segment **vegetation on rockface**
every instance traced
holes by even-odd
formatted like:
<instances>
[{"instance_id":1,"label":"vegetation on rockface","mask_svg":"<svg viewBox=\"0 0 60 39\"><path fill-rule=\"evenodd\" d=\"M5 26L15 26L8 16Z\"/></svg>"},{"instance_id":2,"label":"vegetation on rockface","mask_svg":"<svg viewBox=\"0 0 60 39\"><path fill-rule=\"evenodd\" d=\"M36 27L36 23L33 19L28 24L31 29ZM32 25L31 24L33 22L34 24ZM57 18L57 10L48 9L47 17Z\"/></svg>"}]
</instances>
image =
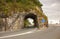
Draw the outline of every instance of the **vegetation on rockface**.
<instances>
[{"instance_id":1,"label":"vegetation on rockface","mask_svg":"<svg viewBox=\"0 0 60 39\"><path fill-rule=\"evenodd\" d=\"M0 0L0 17L4 17L5 18L9 16L11 16L11 14L12 14L25 11L25 12L29 12L31 9L33 11L34 9L37 14L40 14L40 16L42 16L46 19L47 19L47 15L46 17L40 9L42 5L39 0Z\"/></svg>"},{"instance_id":2,"label":"vegetation on rockface","mask_svg":"<svg viewBox=\"0 0 60 39\"><path fill-rule=\"evenodd\" d=\"M40 0L0 0L0 17L2 13L3 16L9 16L13 13L21 12L26 11L30 11L31 9L34 10L36 6L41 7L43 5L38 1Z\"/></svg>"}]
</instances>

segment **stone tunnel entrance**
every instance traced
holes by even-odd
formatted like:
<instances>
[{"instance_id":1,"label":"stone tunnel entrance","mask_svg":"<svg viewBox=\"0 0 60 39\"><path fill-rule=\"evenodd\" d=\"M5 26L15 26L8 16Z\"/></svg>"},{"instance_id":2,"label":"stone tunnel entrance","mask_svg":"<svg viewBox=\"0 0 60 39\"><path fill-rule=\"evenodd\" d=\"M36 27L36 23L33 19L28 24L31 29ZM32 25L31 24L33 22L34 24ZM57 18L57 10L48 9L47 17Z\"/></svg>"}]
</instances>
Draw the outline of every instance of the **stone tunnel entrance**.
<instances>
[{"instance_id":1,"label":"stone tunnel entrance","mask_svg":"<svg viewBox=\"0 0 60 39\"><path fill-rule=\"evenodd\" d=\"M24 19L24 28L34 28L38 27L37 16L33 14L29 13L31 14L27 14Z\"/></svg>"}]
</instances>

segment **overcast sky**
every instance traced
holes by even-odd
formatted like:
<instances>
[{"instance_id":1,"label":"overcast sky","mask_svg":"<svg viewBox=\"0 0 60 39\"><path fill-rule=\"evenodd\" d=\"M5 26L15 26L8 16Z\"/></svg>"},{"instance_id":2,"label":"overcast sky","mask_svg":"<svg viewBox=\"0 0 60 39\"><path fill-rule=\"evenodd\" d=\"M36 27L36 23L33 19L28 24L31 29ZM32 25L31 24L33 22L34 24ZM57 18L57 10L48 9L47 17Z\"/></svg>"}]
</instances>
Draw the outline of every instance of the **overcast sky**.
<instances>
[{"instance_id":1,"label":"overcast sky","mask_svg":"<svg viewBox=\"0 0 60 39\"><path fill-rule=\"evenodd\" d=\"M60 0L40 0L40 2L44 5L42 7L43 11L48 17L49 20L60 20Z\"/></svg>"}]
</instances>

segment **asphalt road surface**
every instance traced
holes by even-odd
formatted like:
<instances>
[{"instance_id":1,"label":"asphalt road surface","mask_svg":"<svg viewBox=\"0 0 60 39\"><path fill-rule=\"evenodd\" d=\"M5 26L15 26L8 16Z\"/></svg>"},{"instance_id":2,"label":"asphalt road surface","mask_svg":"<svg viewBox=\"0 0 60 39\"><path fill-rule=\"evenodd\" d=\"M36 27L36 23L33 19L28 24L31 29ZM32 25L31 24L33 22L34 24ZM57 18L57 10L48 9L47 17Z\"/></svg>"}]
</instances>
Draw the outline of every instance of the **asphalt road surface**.
<instances>
[{"instance_id":1,"label":"asphalt road surface","mask_svg":"<svg viewBox=\"0 0 60 39\"><path fill-rule=\"evenodd\" d=\"M35 28L28 29L24 29L19 31L12 32L0 33L0 39L60 39L60 25L56 26L58 25L49 25L49 27L48 28L43 30L39 30Z\"/></svg>"}]
</instances>

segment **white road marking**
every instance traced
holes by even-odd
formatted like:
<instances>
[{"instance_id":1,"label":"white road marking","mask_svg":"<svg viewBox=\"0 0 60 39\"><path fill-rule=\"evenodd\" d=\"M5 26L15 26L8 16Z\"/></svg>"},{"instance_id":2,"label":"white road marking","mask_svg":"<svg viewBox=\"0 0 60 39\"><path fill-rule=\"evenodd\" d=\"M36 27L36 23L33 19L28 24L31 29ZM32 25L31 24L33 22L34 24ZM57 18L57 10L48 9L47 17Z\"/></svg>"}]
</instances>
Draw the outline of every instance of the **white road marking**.
<instances>
[{"instance_id":1,"label":"white road marking","mask_svg":"<svg viewBox=\"0 0 60 39\"><path fill-rule=\"evenodd\" d=\"M41 30L33 30L31 31L30 31L23 33L12 35L4 36L0 37L0 39L5 38L13 37L23 35L34 33L36 31L37 32Z\"/></svg>"}]
</instances>

